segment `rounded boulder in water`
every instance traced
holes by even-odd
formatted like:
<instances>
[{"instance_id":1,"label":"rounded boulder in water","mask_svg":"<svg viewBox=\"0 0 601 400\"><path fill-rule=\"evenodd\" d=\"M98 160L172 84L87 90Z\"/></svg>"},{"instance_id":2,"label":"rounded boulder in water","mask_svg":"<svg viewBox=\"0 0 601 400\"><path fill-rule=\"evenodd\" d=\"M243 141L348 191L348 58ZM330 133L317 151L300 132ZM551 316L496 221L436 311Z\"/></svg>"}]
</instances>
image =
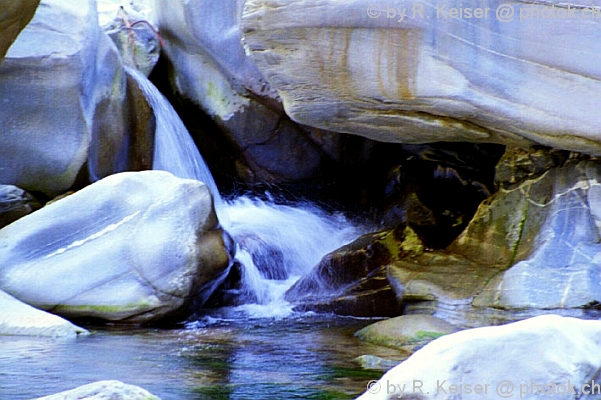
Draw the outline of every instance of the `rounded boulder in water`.
<instances>
[{"instance_id":1,"label":"rounded boulder in water","mask_svg":"<svg viewBox=\"0 0 601 400\"><path fill-rule=\"evenodd\" d=\"M229 235L219 227L208 188L200 181L177 178L164 171L125 172L110 176L74 194L19 220L0 231L0 289L33 306L72 318L94 317L107 320L139 323L170 317L181 316L192 305L202 304L225 277L233 259L233 244Z\"/></svg>"}]
</instances>

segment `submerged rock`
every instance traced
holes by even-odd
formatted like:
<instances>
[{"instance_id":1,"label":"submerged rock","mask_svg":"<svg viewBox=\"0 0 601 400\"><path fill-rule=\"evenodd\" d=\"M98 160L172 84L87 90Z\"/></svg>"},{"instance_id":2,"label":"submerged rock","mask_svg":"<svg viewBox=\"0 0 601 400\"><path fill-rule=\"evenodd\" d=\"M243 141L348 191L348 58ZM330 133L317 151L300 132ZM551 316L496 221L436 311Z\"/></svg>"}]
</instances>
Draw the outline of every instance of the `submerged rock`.
<instances>
[{"instance_id":1,"label":"submerged rock","mask_svg":"<svg viewBox=\"0 0 601 400\"><path fill-rule=\"evenodd\" d=\"M160 398L137 386L125 384L119 381L101 381L79 387L75 389L39 398L34 400L78 400L82 399L93 400L103 400L107 399L114 400L161 400Z\"/></svg>"},{"instance_id":2,"label":"submerged rock","mask_svg":"<svg viewBox=\"0 0 601 400\"><path fill-rule=\"evenodd\" d=\"M59 337L74 337L89 334L86 330L76 326L60 317L34 308L21 302L8 294L0 290L0 331L0 335L38 336Z\"/></svg>"},{"instance_id":3,"label":"submerged rock","mask_svg":"<svg viewBox=\"0 0 601 400\"><path fill-rule=\"evenodd\" d=\"M23 218L0 231L0 289L33 306L72 318L94 317L109 320L136 323L151 321L185 312L188 306L202 304L227 274L233 257L233 246L229 235L219 227L208 188L199 181L180 179L160 170L113 175Z\"/></svg>"},{"instance_id":4,"label":"submerged rock","mask_svg":"<svg viewBox=\"0 0 601 400\"><path fill-rule=\"evenodd\" d=\"M247 0L244 5L241 27L246 51L258 69L280 96L287 114L296 122L327 130L359 135L385 142L414 143L453 141L523 144L539 143L547 146L592 154L601 154L600 115L596 108L601 101L601 19L534 18L532 7L540 13L551 13L558 2L518 3L509 6L516 16L499 22L495 9L506 5L500 0L488 2L489 18L451 18L431 3L406 0L393 0L379 4L370 0L341 1L337 0ZM571 7L583 12L592 12L591 7L570 2L561 4L561 10ZM403 8L408 11L403 20L388 16ZM461 9L460 1L452 1L447 7ZM523 11L533 17L522 21Z\"/></svg>"},{"instance_id":5,"label":"submerged rock","mask_svg":"<svg viewBox=\"0 0 601 400\"><path fill-rule=\"evenodd\" d=\"M0 229L20 218L33 212L41 207L40 203L30 194L23 190L17 187L8 185L0 185Z\"/></svg>"},{"instance_id":6,"label":"submerged rock","mask_svg":"<svg viewBox=\"0 0 601 400\"><path fill-rule=\"evenodd\" d=\"M451 334L435 340L419 350L408 359L384 375L378 383L371 384L368 391L358 398L362 400L391 399L403 398L425 400L429 399L446 400L470 397L481 399L497 399L501 397L518 397L524 399L539 399L548 396L561 399L580 398L583 389L592 389L592 385L583 386L599 379L601 364L597 355L601 348L601 321L590 321L546 315L506 325L473 329Z\"/></svg>"},{"instance_id":7,"label":"submerged rock","mask_svg":"<svg viewBox=\"0 0 601 400\"><path fill-rule=\"evenodd\" d=\"M426 315L404 315L398 317L380 321L366 327L355 333L355 336L362 340L375 344L399 349L404 353L411 353L432 341L442 336L459 331L458 329L449 323L432 316Z\"/></svg>"},{"instance_id":8,"label":"submerged rock","mask_svg":"<svg viewBox=\"0 0 601 400\"><path fill-rule=\"evenodd\" d=\"M357 364L366 369L388 370L398 365L400 361L391 360L371 355L363 355L353 359L353 362Z\"/></svg>"}]
</instances>

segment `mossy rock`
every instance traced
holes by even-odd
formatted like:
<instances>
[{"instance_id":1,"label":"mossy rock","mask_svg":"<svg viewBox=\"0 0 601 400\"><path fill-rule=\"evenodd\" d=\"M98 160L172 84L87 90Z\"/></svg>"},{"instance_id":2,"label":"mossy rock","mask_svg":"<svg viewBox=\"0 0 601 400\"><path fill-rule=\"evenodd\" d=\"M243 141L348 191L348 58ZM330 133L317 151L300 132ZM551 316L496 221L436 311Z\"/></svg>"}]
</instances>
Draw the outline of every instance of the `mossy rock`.
<instances>
[{"instance_id":1,"label":"mossy rock","mask_svg":"<svg viewBox=\"0 0 601 400\"><path fill-rule=\"evenodd\" d=\"M380 321L366 327L357 332L355 336L362 340L378 345L396 348L405 351L412 352L430 342L442 336L452 333L457 332L458 328L438 318L428 315L404 315L402 316Z\"/></svg>"}]
</instances>

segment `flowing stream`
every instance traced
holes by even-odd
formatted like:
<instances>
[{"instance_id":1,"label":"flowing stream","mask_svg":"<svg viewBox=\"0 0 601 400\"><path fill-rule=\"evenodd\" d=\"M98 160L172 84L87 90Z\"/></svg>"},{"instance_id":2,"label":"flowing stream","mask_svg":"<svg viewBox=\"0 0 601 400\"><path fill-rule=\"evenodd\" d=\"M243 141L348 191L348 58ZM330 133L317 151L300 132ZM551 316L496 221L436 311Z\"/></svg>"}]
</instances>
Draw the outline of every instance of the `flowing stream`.
<instances>
[{"instance_id":1,"label":"flowing stream","mask_svg":"<svg viewBox=\"0 0 601 400\"><path fill-rule=\"evenodd\" d=\"M147 78L138 71L128 68L127 72L136 80L154 111L157 121L155 140L155 157L153 168L167 171L179 177L199 180L207 185L213 195L216 211L222 225L234 238L238 244L236 259L242 266L242 289L239 294L248 302L231 311L242 311L251 317L283 317L292 314L291 307L283 298L285 292L295 282L317 264L323 256L358 237L363 232L340 215L329 215L311 204L299 204L293 207L248 197L240 197L231 201L224 201L207 166L180 118L169 102Z\"/></svg>"},{"instance_id":2,"label":"flowing stream","mask_svg":"<svg viewBox=\"0 0 601 400\"><path fill-rule=\"evenodd\" d=\"M211 311L177 329L116 329L91 327L92 335L74 340L60 340L18 337L0 337L0 399L22 400L55 393L96 381L114 379L141 386L166 400L275 399L352 399L364 391L368 381L379 378L383 371L365 369L351 361L356 357L367 354L398 360L402 357L397 351L363 343L353 337L354 332L374 321L293 312L292 307L283 298L285 291L319 262L322 256L356 238L362 231L341 216L327 213L310 204L282 205L249 197L242 197L229 201L222 200L212 177L183 124L169 103L143 75L129 69L130 74L138 81L157 117L155 160L154 168L168 171L178 176L203 181L211 190L221 223L238 243L237 260L241 266L241 287L233 295L238 297L238 305Z\"/></svg>"}]
</instances>

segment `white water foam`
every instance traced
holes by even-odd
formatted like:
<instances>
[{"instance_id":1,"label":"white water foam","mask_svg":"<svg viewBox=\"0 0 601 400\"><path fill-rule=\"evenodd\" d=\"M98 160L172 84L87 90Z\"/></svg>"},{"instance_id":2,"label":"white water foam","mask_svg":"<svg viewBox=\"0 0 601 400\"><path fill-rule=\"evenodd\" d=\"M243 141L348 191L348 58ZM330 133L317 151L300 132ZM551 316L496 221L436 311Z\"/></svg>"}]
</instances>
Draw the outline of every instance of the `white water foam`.
<instances>
[{"instance_id":1,"label":"white water foam","mask_svg":"<svg viewBox=\"0 0 601 400\"><path fill-rule=\"evenodd\" d=\"M255 302L238 307L252 317L281 317L291 314L291 305L284 300L284 293L300 278L317 265L323 256L350 242L362 233L359 228L350 223L341 214L331 215L310 204L298 204L294 206L280 205L246 197L240 197L226 204L225 211L230 222L227 228L239 245L237 258L244 266L242 278L243 287L253 295Z\"/></svg>"},{"instance_id":2,"label":"white water foam","mask_svg":"<svg viewBox=\"0 0 601 400\"><path fill-rule=\"evenodd\" d=\"M222 201L213 177L183 123L171 105L152 83L142 73L126 67L126 71L138 82L155 114L157 122L153 168L167 171L181 178L196 179L205 183L213 194L216 212L223 226L233 237L238 245L236 258L242 266L242 287L249 302L232 310L234 314L242 313L250 318L280 318L292 314L292 306L284 300L284 293L301 277L317 265L323 256L356 238L363 232L342 216L329 214L312 205L300 204L293 207L245 197L226 202Z\"/></svg>"}]
</instances>

